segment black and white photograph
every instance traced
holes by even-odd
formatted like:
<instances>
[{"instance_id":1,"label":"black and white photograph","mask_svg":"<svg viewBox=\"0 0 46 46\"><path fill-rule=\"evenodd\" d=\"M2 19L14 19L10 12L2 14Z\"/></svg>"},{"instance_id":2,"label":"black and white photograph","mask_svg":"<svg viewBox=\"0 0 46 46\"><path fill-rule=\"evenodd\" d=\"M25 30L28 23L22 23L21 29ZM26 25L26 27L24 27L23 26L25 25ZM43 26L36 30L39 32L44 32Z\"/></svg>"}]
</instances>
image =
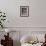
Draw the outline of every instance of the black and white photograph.
<instances>
[{"instance_id":1,"label":"black and white photograph","mask_svg":"<svg viewBox=\"0 0 46 46\"><path fill-rule=\"evenodd\" d=\"M29 15L29 6L20 6L20 16L23 17L28 17Z\"/></svg>"}]
</instances>

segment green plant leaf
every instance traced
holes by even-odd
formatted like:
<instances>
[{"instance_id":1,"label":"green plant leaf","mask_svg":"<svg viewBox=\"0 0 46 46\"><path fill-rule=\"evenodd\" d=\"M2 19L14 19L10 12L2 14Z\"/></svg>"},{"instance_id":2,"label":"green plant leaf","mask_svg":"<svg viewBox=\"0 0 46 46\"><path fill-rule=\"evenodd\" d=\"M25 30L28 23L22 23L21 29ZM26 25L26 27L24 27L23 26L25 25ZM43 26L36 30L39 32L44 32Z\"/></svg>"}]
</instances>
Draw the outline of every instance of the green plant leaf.
<instances>
[{"instance_id":1,"label":"green plant leaf","mask_svg":"<svg viewBox=\"0 0 46 46\"><path fill-rule=\"evenodd\" d=\"M2 13L1 11L0 13Z\"/></svg>"},{"instance_id":2,"label":"green plant leaf","mask_svg":"<svg viewBox=\"0 0 46 46\"><path fill-rule=\"evenodd\" d=\"M1 16L0 14L0 25L3 29L3 23L5 22L6 18L6 16L4 12L0 12Z\"/></svg>"},{"instance_id":3,"label":"green plant leaf","mask_svg":"<svg viewBox=\"0 0 46 46\"><path fill-rule=\"evenodd\" d=\"M2 17L7 17L5 16L4 16Z\"/></svg>"}]
</instances>

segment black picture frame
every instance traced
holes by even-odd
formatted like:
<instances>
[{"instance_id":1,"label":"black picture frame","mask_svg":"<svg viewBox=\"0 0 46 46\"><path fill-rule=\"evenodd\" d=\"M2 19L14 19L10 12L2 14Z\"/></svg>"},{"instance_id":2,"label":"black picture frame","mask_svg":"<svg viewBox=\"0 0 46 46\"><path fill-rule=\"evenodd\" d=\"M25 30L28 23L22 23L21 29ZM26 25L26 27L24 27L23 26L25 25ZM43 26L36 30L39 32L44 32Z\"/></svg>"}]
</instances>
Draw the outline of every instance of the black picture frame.
<instances>
[{"instance_id":1,"label":"black picture frame","mask_svg":"<svg viewBox=\"0 0 46 46\"><path fill-rule=\"evenodd\" d=\"M20 16L23 17L29 17L29 6L20 6Z\"/></svg>"}]
</instances>

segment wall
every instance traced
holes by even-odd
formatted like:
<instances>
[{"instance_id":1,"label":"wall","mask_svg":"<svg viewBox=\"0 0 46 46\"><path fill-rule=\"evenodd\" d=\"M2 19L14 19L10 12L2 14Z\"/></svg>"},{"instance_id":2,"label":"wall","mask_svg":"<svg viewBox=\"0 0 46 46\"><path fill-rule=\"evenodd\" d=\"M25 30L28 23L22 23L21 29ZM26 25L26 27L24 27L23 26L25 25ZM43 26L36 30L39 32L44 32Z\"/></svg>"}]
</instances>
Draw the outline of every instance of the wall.
<instances>
[{"instance_id":1,"label":"wall","mask_svg":"<svg viewBox=\"0 0 46 46\"><path fill-rule=\"evenodd\" d=\"M46 7L45 3L46 5L46 0L42 1L44 0L0 0L0 9L3 11L5 11L9 22L7 22L6 26L9 27L46 27ZM29 6L29 17L20 17L20 6Z\"/></svg>"}]
</instances>

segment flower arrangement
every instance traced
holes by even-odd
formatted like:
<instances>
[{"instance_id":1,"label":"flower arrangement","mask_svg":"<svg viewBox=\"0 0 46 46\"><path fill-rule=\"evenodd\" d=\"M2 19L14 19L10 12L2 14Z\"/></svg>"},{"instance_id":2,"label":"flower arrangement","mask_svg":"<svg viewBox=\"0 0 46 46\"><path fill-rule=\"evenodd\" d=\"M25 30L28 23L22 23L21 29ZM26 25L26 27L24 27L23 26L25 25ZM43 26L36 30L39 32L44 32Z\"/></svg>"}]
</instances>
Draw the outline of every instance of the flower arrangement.
<instances>
[{"instance_id":1,"label":"flower arrangement","mask_svg":"<svg viewBox=\"0 0 46 46\"><path fill-rule=\"evenodd\" d=\"M0 27L3 28L4 27L4 23L6 19L6 16L4 12L0 11Z\"/></svg>"}]
</instances>

